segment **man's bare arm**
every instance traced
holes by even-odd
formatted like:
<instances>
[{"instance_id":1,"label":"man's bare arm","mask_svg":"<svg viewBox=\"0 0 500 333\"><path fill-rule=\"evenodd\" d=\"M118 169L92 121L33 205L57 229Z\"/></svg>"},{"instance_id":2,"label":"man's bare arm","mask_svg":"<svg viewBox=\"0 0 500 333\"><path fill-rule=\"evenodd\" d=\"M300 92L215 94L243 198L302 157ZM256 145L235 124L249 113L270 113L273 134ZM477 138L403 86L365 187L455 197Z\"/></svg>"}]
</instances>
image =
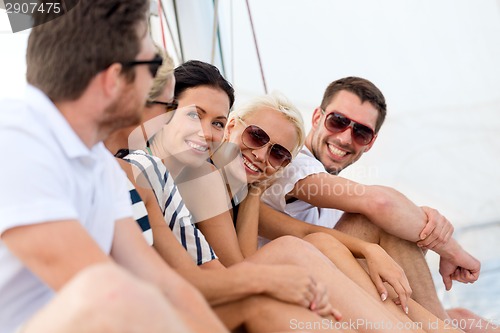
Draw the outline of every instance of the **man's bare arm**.
<instances>
[{"instance_id":1,"label":"man's bare arm","mask_svg":"<svg viewBox=\"0 0 500 333\"><path fill-rule=\"evenodd\" d=\"M43 281L51 288L56 291L60 290L67 282L83 269L95 263L110 262L111 260L99 247L97 243L92 239L77 220L61 220L16 227L5 231L0 238L6 244L10 251L22 261L26 267Z\"/></svg>"},{"instance_id":2,"label":"man's bare arm","mask_svg":"<svg viewBox=\"0 0 500 333\"><path fill-rule=\"evenodd\" d=\"M307 177L297 182L287 197L293 197L311 204L317 207L338 209L346 212L362 214L375 224L387 232L398 237L415 242L420 240L419 236L427 221L425 213L401 193L389 187L363 185L338 176L331 175L326 173L318 173Z\"/></svg>"}]
</instances>

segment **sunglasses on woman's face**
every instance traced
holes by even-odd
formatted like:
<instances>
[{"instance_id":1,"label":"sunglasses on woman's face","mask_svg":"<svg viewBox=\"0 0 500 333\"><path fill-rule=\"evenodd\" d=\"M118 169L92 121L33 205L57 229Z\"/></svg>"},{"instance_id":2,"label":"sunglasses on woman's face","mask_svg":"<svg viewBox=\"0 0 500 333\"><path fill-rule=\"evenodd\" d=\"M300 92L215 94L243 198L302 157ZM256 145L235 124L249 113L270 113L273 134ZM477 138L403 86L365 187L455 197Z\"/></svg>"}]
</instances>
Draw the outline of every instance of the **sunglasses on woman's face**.
<instances>
[{"instance_id":1,"label":"sunglasses on woman's face","mask_svg":"<svg viewBox=\"0 0 500 333\"><path fill-rule=\"evenodd\" d=\"M270 144L271 148L268 151L268 161L271 166L276 169L284 167L290 163L292 159L292 155L289 150L284 147L280 145L275 143L271 143L269 135L265 131L259 127L255 125L247 125L242 119L238 117L238 118L246 127L241 136L242 142L247 148L252 149L259 149L265 146Z\"/></svg>"},{"instance_id":2,"label":"sunglasses on woman's face","mask_svg":"<svg viewBox=\"0 0 500 333\"><path fill-rule=\"evenodd\" d=\"M338 113L333 112L328 114L325 118L325 126L327 130L333 133L339 133L344 131L351 126L352 130L352 138L357 144L362 145L366 145L370 144L373 140L375 136L374 131L370 128L366 126L356 122L348 118L343 115ZM324 115L325 111L321 110Z\"/></svg>"}]
</instances>

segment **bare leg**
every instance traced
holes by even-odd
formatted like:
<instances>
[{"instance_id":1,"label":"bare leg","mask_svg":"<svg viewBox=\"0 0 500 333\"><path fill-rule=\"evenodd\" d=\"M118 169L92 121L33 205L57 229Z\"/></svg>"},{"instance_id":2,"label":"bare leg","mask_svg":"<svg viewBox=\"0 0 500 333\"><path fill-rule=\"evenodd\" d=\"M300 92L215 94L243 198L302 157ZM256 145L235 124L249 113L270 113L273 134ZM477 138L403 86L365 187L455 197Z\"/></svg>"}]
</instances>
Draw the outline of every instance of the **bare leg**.
<instances>
[{"instance_id":1,"label":"bare leg","mask_svg":"<svg viewBox=\"0 0 500 333\"><path fill-rule=\"evenodd\" d=\"M422 332L426 330L430 332L455 331L459 330L445 330L442 321L437 321L437 327L427 327L431 320L437 320L437 318L424 309L419 313L419 308L412 309L415 315L427 319L420 324L412 322L397 306L386 303L382 304L381 300L371 296L347 277L333 265L331 261L322 254L316 248L300 239L286 236L273 241L265 246L248 260L262 264L289 264L302 266L308 270L315 279L327 285L331 303L342 313L344 322L357 322L355 327L359 332L376 331L393 332L397 331L414 332ZM367 283L372 284L369 278ZM361 271L365 276L367 272Z\"/></svg>"},{"instance_id":2,"label":"bare leg","mask_svg":"<svg viewBox=\"0 0 500 333\"><path fill-rule=\"evenodd\" d=\"M438 298L433 280L425 258L420 248L413 243L396 237L389 234L370 222L365 216L358 214L351 214L345 213L335 227L338 230L366 241L378 244L402 267L405 272L413 291L412 298L427 309L432 313L443 320L449 317Z\"/></svg>"},{"instance_id":3,"label":"bare leg","mask_svg":"<svg viewBox=\"0 0 500 333\"><path fill-rule=\"evenodd\" d=\"M356 332L354 331L336 329L334 325L335 321L329 326L329 319L320 317L310 310L298 306L277 301L273 299L263 296L252 296L240 301L230 303L215 307L215 312L227 327L233 331L240 327L244 327L248 333L285 332L300 332L304 331L311 332Z\"/></svg>"},{"instance_id":4,"label":"bare leg","mask_svg":"<svg viewBox=\"0 0 500 333\"><path fill-rule=\"evenodd\" d=\"M324 254L346 275L364 289L376 300L397 316L403 322L406 318L402 311L402 309L393 302L391 300L397 297L396 293L387 284L386 286L389 292L389 298L384 302L381 301L377 290L367 273L359 264L358 260L355 259L347 248L335 238L330 235L322 233L316 233L306 236L304 239L312 244ZM449 325L436 317L414 300L410 300L408 304L409 309L409 313L408 317L414 322L416 327L420 326L428 332L439 332L445 330Z\"/></svg>"},{"instance_id":5,"label":"bare leg","mask_svg":"<svg viewBox=\"0 0 500 333\"><path fill-rule=\"evenodd\" d=\"M21 332L26 333L83 333L87 332L102 333L162 332L194 332L185 325L179 318L179 313L166 301L160 290L135 278L113 264L101 264L89 268L80 273L59 292L52 301L27 322Z\"/></svg>"}]
</instances>

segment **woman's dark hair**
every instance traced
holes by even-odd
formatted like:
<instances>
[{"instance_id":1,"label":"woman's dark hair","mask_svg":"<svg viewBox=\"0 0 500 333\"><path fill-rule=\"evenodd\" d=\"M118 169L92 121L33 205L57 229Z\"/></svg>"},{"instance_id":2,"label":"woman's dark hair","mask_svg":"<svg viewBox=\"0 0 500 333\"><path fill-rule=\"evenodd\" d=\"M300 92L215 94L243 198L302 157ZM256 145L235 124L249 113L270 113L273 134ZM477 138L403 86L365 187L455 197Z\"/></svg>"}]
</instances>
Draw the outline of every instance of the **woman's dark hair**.
<instances>
[{"instance_id":1,"label":"woman's dark hair","mask_svg":"<svg viewBox=\"0 0 500 333\"><path fill-rule=\"evenodd\" d=\"M234 94L234 89L230 83L223 77L218 68L210 64L201 61L191 60L180 65L174 70L174 74L176 82L174 95L176 99L179 99L185 90L201 86L207 86L224 91L228 96L230 103L230 110L232 107L235 99Z\"/></svg>"}]
</instances>

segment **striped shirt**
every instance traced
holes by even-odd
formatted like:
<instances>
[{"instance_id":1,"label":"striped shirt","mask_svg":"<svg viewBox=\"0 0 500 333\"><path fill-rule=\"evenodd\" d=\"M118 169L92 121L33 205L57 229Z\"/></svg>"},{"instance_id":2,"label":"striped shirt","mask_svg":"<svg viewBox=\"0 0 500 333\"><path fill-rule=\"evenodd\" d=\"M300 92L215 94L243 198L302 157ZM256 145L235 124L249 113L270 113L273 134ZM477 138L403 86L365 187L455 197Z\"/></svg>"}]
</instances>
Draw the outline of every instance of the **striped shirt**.
<instances>
[{"instance_id":1,"label":"striped shirt","mask_svg":"<svg viewBox=\"0 0 500 333\"><path fill-rule=\"evenodd\" d=\"M149 245L153 245L153 236L151 228L148 217L147 209L146 209L145 205L136 189L130 180L127 177L127 184L132 204L132 209L134 218L141 228L144 237Z\"/></svg>"},{"instance_id":2,"label":"striped shirt","mask_svg":"<svg viewBox=\"0 0 500 333\"><path fill-rule=\"evenodd\" d=\"M191 256L197 265L203 264L217 258L213 250L206 240L204 236L194 223L193 218L191 213L185 205L179 192L170 174L160 159L154 156L148 155L145 151L137 150L129 153L124 159L126 161L137 167L141 174L136 176L136 182L137 186L149 186L151 187L162 210L165 221L173 232L175 236Z\"/></svg>"}]
</instances>

